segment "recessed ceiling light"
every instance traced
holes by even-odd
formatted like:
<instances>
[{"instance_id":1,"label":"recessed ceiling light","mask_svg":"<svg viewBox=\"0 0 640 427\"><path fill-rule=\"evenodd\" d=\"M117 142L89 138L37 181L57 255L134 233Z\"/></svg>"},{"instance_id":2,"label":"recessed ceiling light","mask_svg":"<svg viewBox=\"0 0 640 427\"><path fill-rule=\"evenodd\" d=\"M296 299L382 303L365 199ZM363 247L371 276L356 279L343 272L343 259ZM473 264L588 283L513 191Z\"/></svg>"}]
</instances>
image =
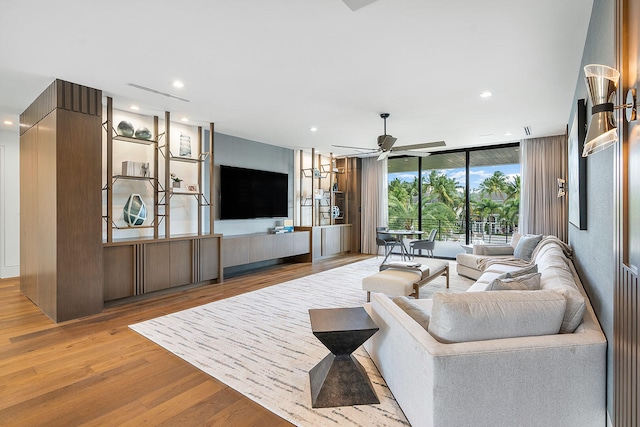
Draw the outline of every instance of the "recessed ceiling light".
<instances>
[{"instance_id":1,"label":"recessed ceiling light","mask_svg":"<svg viewBox=\"0 0 640 427\"><path fill-rule=\"evenodd\" d=\"M190 120L186 117L182 117L180 120L183 122L187 122Z\"/></svg>"},{"instance_id":2,"label":"recessed ceiling light","mask_svg":"<svg viewBox=\"0 0 640 427\"><path fill-rule=\"evenodd\" d=\"M129 109L130 108L132 110L136 110L136 111L140 109L137 105L130 105Z\"/></svg>"},{"instance_id":3,"label":"recessed ceiling light","mask_svg":"<svg viewBox=\"0 0 640 427\"><path fill-rule=\"evenodd\" d=\"M512 132L507 132L503 135L508 136L512 136Z\"/></svg>"},{"instance_id":4,"label":"recessed ceiling light","mask_svg":"<svg viewBox=\"0 0 640 427\"><path fill-rule=\"evenodd\" d=\"M9 120L5 120L3 123L6 125L13 125L13 122Z\"/></svg>"},{"instance_id":5,"label":"recessed ceiling light","mask_svg":"<svg viewBox=\"0 0 640 427\"><path fill-rule=\"evenodd\" d=\"M480 94L480 97L484 98L488 98L493 96L492 92L488 91L485 91Z\"/></svg>"},{"instance_id":6,"label":"recessed ceiling light","mask_svg":"<svg viewBox=\"0 0 640 427\"><path fill-rule=\"evenodd\" d=\"M310 130L312 132L316 132L318 129L315 127L311 127Z\"/></svg>"},{"instance_id":7,"label":"recessed ceiling light","mask_svg":"<svg viewBox=\"0 0 640 427\"><path fill-rule=\"evenodd\" d=\"M173 86L177 88L180 88L184 87L184 83L180 81L177 80L173 82Z\"/></svg>"}]
</instances>

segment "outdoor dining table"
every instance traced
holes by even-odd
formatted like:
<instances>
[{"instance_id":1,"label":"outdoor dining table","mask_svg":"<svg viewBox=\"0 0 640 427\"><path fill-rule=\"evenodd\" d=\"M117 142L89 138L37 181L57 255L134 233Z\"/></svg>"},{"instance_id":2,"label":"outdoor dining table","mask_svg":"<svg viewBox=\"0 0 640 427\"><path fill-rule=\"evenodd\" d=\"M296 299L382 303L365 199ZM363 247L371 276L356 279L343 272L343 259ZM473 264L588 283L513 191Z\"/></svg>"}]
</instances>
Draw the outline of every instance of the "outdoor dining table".
<instances>
[{"instance_id":1,"label":"outdoor dining table","mask_svg":"<svg viewBox=\"0 0 640 427\"><path fill-rule=\"evenodd\" d=\"M419 230L387 230L383 232L394 236L396 240L400 243L401 252L401 256L403 260L409 260L411 257L404 243L404 238L411 236L419 236L425 233ZM385 257L382 264L385 264L392 251L390 251Z\"/></svg>"}]
</instances>

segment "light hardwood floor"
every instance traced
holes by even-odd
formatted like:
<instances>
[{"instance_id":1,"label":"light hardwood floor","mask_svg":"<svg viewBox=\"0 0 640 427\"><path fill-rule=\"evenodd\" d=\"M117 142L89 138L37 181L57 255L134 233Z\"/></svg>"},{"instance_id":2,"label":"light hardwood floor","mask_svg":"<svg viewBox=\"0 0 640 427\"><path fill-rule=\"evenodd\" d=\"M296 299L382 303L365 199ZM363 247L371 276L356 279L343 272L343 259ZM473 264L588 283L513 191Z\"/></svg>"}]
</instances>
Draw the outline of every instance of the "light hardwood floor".
<instances>
[{"instance_id":1,"label":"light hardwood floor","mask_svg":"<svg viewBox=\"0 0 640 427\"><path fill-rule=\"evenodd\" d=\"M165 425L170 426L287 426L292 425L242 395L129 329L128 325L297 278L364 259L363 254L327 259L313 264L286 264L228 279L222 284L209 285L107 308L100 314L76 320L55 324L20 292L18 279L0 280L0 425L39 426Z\"/></svg>"}]
</instances>

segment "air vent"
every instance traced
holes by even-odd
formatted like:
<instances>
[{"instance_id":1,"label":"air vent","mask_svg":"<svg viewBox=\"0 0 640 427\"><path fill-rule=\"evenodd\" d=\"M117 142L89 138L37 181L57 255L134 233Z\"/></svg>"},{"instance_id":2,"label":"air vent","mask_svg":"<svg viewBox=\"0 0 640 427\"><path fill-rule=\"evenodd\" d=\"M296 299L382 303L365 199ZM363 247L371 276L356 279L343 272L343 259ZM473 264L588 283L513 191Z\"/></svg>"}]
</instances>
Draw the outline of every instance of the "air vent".
<instances>
[{"instance_id":1,"label":"air vent","mask_svg":"<svg viewBox=\"0 0 640 427\"><path fill-rule=\"evenodd\" d=\"M531 134L531 128L529 126L525 126L524 129L525 135L530 136Z\"/></svg>"},{"instance_id":2,"label":"air vent","mask_svg":"<svg viewBox=\"0 0 640 427\"><path fill-rule=\"evenodd\" d=\"M156 94L175 99L185 102L190 102L190 100L183 98L164 92L160 91L140 85L133 83L128 83L129 86Z\"/></svg>"}]
</instances>

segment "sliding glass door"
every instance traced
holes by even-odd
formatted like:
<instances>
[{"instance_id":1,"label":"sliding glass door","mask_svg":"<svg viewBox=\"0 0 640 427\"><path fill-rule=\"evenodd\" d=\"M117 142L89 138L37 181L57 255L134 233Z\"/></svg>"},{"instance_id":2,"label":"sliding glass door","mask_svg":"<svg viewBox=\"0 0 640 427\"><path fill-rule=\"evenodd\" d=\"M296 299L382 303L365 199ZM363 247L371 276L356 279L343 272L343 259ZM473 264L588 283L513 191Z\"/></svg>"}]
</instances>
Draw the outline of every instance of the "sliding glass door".
<instances>
[{"instance_id":1,"label":"sliding glass door","mask_svg":"<svg viewBox=\"0 0 640 427\"><path fill-rule=\"evenodd\" d=\"M433 154L427 157L408 157L392 158L388 160L389 210L389 227L393 229L414 228L427 234L436 229L436 243L434 253L435 257L454 258L456 254L468 250L473 242L498 243L508 241L517 226L519 209L520 173L518 143L493 148L460 150Z\"/></svg>"}]
</instances>

